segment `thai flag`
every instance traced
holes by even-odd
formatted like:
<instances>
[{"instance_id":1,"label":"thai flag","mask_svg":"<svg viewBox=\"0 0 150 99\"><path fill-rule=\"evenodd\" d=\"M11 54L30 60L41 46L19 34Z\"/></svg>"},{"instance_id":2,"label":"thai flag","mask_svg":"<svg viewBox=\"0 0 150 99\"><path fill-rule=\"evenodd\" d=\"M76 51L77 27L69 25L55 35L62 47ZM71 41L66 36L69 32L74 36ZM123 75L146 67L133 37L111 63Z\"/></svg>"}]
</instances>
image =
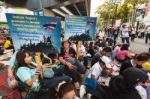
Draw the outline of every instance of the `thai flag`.
<instances>
[{"instance_id":1,"label":"thai flag","mask_svg":"<svg viewBox=\"0 0 150 99\"><path fill-rule=\"evenodd\" d=\"M86 25L93 25L94 22L90 21L86 23L88 24Z\"/></svg>"},{"instance_id":2,"label":"thai flag","mask_svg":"<svg viewBox=\"0 0 150 99\"><path fill-rule=\"evenodd\" d=\"M57 21L54 21L50 22L46 24L43 25L43 27L47 30L49 30L54 31L57 24Z\"/></svg>"}]
</instances>

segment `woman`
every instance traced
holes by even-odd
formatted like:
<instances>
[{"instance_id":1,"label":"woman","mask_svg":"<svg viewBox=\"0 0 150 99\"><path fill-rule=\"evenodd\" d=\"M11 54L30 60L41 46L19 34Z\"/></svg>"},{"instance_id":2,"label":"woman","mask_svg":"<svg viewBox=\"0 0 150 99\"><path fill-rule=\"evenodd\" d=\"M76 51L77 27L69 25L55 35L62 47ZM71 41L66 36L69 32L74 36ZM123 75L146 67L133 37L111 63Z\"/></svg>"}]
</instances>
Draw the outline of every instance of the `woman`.
<instances>
[{"instance_id":1,"label":"woman","mask_svg":"<svg viewBox=\"0 0 150 99\"><path fill-rule=\"evenodd\" d=\"M82 43L82 41L78 41L78 43L79 47L78 45L77 55L79 55L79 60L82 61L83 61L83 65L87 68L88 68L88 58L86 50Z\"/></svg>"},{"instance_id":2,"label":"woman","mask_svg":"<svg viewBox=\"0 0 150 99\"><path fill-rule=\"evenodd\" d=\"M40 82L39 80L41 72L42 66L42 64L40 64L35 68L31 68L32 61L32 57L26 52L23 52L21 51L17 53L16 58L16 59L18 63L18 67L15 69L16 73L17 76L20 81L27 85L32 89L30 90L37 91L38 91L40 87ZM42 78L41 83L48 88L54 88L60 83L58 82L66 81L70 81L70 78L68 76L65 76L61 77L56 77L49 79L43 79Z\"/></svg>"},{"instance_id":3,"label":"woman","mask_svg":"<svg viewBox=\"0 0 150 99\"><path fill-rule=\"evenodd\" d=\"M90 42L89 47L88 53L91 55L91 59L93 57L95 53L94 44L93 42Z\"/></svg>"},{"instance_id":4,"label":"woman","mask_svg":"<svg viewBox=\"0 0 150 99\"><path fill-rule=\"evenodd\" d=\"M123 44L120 50L119 52L118 50L118 54L117 52L116 57L119 62L124 62L127 58L128 60L129 55L127 54L129 54L128 49L128 44Z\"/></svg>"},{"instance_id":5,"label":"woman","mask_svg":"<svg viewBox=\"0 0 150 99\"><path fill-rule=\"evenodd\" d=\"M69 41L65 41L62 43L62 47L61 52L59 55L59 59L61 63L65 65L65 74L69 75L73 80L73 82L78 90L79 86L79 82L78 82L80 77L79 76L78 74L85 74L86 70L82 65L76 58L75 55L76 57L76 53L74 49L70 47L70 43Z\"/></svg>"}]
</instances>

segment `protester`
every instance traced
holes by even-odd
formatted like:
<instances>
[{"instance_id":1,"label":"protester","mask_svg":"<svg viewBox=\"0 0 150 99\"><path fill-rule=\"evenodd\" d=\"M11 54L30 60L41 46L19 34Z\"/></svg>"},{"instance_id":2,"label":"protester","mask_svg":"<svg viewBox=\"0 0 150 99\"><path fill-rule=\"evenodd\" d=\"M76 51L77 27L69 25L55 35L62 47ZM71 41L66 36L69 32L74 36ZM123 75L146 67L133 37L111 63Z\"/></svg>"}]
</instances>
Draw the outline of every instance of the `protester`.
<instances>
[{"instance_id":1,"label":"protester","mask_svg":"<svg viewBox=\"0 0 150 99\"><path fill-rule=\"evenodd\" d=\"M12 45L10 37L7 37L7 38L4 44L4 48L7 49L13 49L13 45Z\"/></svg>"},{"instance_id":2,"label":"protester","mask_svg":"<svg viewBox=\"0 0 150 99\"><path fill-rule=\"evenodd\" d=\"M145 43L147 44L150 39L150 27L149 24L146 28L146 34Z\"/></svg>"},{"instance_id":3,"label":"protester","mask_svg":"<svg viewBox=\"0 0 150 99\"><path fill-rule=\"evenodd\" d=\"M91 63L91 67L92 66L97 62L99 61L100 57L105 56L110 56L111 51L112 51L110 47L106 47L104 48L103 49L103 50L99 52L96 53L92 59Z\"/></svg>"},{"instance_id":4,"label":"protester","mask_svg":"<svg viewBox=\"0 0 150 99\"><path fill-rule=\"evenodd\" d=\"M58 90L58 96L59 98L57 99L79 99L77 96L76 90L74 86L72 85L74 84L63 82L59 84L58 87L59 87Z\"/></svg>"},{"instance_id":5,"label":"protester","mask_svg":"<svg viewBox=\"0 0 150 99\"><path fill-rule=\"evenodd\" d=\"M117 61L122 62L123 62L127 59L129 58L128 44L124 44L120 47L122 48L117 52L116 57Z\"/></svg>"},{"instance_id":6,"label":"protester","mask_svg":"<svg viewBox=\"0 0 150 99\"><path fill-rule=\"evenodd\" d=\"M3 55L4 50L3 45L4 41L2 36L0 36L0 55Z\"/></svg>"},{"instance_id":7,"label":"protester","mask_svg":"<svg viewBox=\"0 0 150 99\"><path fill-rule=\"evenodd\" d=\"M59 55L59 59L61 63L65 65L65 68L66 74L70 76L73 80L73 82L74 82L77 89L79 88L79 81L78 83L80 76L79 77L78 73L81 74L85 74L86 70L83 65L78 61L80 60L77 60L75 56L76 56L76 53L74 49L70 47L70 42L68 41L64 41L62 44L63 49L62 47L61 52Z\"/></svg>"},{"instance_id":8,"label":"protester","mask_svg":"<svg viewBox=\"0 0 150 99\"><path fill-rule=\"evenodd\" d=\"M133 59L124 61L121 66L120 70L120 74L122 74L124 70L125 70L130 67L133 67L136 68L134 67L138 68L142 68L142 66L140 66L150 58L145 55L141 54L138 54L134 56Z\"/></svg>"},{"instance_id":9,"label":"protester","mask_svg":"<svg viewBox=\"0 0 150 99\"><path fill-rule=\"evenodd\" d=\"M82 43L82 41L78 41L78 51L77 52L78 58L80 61L81 63L83 60L83 64L87 69L88 67L88 58L86 49Z\"/></svg>"},{"instance_id":10,"label":"protester","mask_svg":"<svg viewBox=\"0 0 150 99\"><path fill-rule=\"evenodd\" d=\"M122 43L125 43L125 40L127 44L130 45L129 38L129 30L127 26L125 25L123 25L122 28L121 32L122 31L121 35L122 37Z\"/></svg>"}]
</instances>

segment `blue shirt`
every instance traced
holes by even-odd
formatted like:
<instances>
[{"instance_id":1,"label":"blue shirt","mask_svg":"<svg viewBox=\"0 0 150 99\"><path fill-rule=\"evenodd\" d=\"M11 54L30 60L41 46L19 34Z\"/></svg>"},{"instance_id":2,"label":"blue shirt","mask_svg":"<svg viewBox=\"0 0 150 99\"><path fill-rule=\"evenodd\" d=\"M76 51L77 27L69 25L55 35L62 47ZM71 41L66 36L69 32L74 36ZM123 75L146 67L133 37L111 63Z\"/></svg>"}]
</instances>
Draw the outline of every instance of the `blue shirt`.
<instances>
[{"instance_id":1,"label":"blue shirt","mask_svg":"<svg viewBox=\"0 0 150 99\"><path fill-rule=\"evenodd\" d=\"M35 70L33 69L27 68L29 67L20 67L19 69L18 67L17 74L18 78L23 82L27 81L25 80L29 80L33 79Z\"/></svg>"}]
</instances>

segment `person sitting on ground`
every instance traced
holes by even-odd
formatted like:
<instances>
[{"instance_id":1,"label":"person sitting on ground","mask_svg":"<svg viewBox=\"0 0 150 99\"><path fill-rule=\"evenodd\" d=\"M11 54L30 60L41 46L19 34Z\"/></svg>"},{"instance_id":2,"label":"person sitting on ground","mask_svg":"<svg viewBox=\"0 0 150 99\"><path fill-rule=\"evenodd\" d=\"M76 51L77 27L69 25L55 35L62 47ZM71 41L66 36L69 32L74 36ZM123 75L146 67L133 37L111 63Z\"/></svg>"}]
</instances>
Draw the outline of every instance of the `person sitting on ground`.
<instances>
[{"instance_id":1,"label":"person sitting on ground","mask_svg":"<svg viewBox=\"0 0 150 99\"><path fill-rule=\"evenodd\" d=\"M141 70L137 68L129 68L125 70L122 75L117 76L112 78L110 82L110 87L109 87L111 91L111 94L113 95L109 95L107 96L111 98L109 99L140 99L142 98L138 92L136 88L136 86L137 86L141 83L143 83L147 81L148 79L148 77L146 73Z\"/></svg>"},{"instance_id":2,"label":"person sitting on ground","mask_svg":"<svg viewBox=\"0 0 150 99\"><path fill-rule=\"evenodd\" d=\"M0 36L0 55L3 55L4 51L3 45L4 41L2 36Z\"/></svg>"},{"instance_id":3,"label":"person sitting on ground","mask_svg":"<svg viewBox=\"0 0 150 99\"><path fill-rule=\"evenodd\" d=\"M79 74L83 75L84 73L85 75L86 70L84 66L81 64L79 60L77 60L75 56L76 56L76 53L74 49L70 47L70 42L68 41L64 41L62 44L61 54L60 52L59 56L59 60L64 66L65 64L65 74L69 75L72 79L77 89L79 89L79 79L80 81L79 77L80 78Z\"/></svg>"},{"instance_id":4,"label":"person sitting on ground","mask_svg":"<svg viewBox=\"0 0 150 99\"><path fill-rule=\"evenodd\" d=\"M95 52L94 47L94 43L92 42L90 42L88 52L91 56L91 58L94 56Z\"/></svg>"},{"instance_id":5,"label":"person sitting on ground","mask_svg":"<svg viewBox=\"0 0 150 99\"><path fill-rule=\"evenodd\" d=\"M12 45L10 37L7 37L7 38L5 42L3 47L6 49L13 49L13 45Z\"/></svg>"},{"instance_id":6,"label":"person sitting on ground","mask_svg":"<svg viewBox=\"0 0 150 99\"><path fill-rule=\"evenodd\" d=\"M62 82L57 86L59 87L58 90L58 96L59 98L57 99L79 99L77 96L77 94L75 86L73 84L64 82Z\"/></svg>"},{"instance_id":7,"label":"person sitting on ground","mask_svg":"<svg viewBox=\"0 0 150 99\"><path fill-rule=\"evenodd\" d=\"M144 89L145 93L144 94L140 92L138 86L142 87L141 84L144 84L148 79L148 78L147 74L143 71L137 68L133 68L131 67L127 69L122 73L124 74L112 77L109 83L109 87L102 88L105 90L103 94L102 95L101 94L102 98L98 98L98 97L93 95L91 98L92 99L146 99L142 97L144 97L148 96L146 95L146 91Z\"/></svg>"},{"instance_id":8,"label":"person sitting on ground","mask_svg":"<svg viewBox=\"0 0 150 99\"><path fill-rule=\"evenodd\" d=\"M78 41L78 45L79 45L77 49L79 49L77 51L77 55L79 55L78 59L81 61L83 61L83 65L87 68L88 68L88 58L86 50L83 44L82 45L82 41Z\"/></svg>"},{"instance_id":9,"label":"person sitting on ground","mask_svg":"<svg viewBox=\"0 0 150 99\"><path fill-rule=\"evenodd\" d=\"M114 51L115 57L119 51L120 51L122 44L121 45L120 43L116 45L114 49Z\"/></svg>"},{"instance_id":10,"label":"person sitting on ground","mask_svg":"<svg viewBox=\"0 0 150 99\"><path fill-rule=\"evenodd\" d=\"M141 54L148 56L147 57L148 59L147 61L142 64L142 68L147 71L150 72L150 65L149 61L148 61L150 58L150 53L145 52Z\"/></svg>"},{"instance_id":11,"label":"person sitting on ground","mask_svg":"<svg viewBox=\"0 0 150 99\"><path fill-rule=\"evenodd\" d=\"M142 68L142 66L140 66L150 58L146 56L148 55L142 54L137 54L132 58L134 59L127 60L122 63L120 70L120 74L122 74L124 70L125 70L130 67Z\"/></svg>"},{"instance_id":12,"label":"person sitting on ground","mask_svg":"<svg viewBox=\"0 0 150 99\"><path fill-rule=\"evenodd\" d=\"M34 70L34 68L31 68L32 61L32 57L27 53L29 52L18 51L20 52L17 52L16 56L16 60L18 63L18 67L14 70L16 74L15 74L18 78L18 79L29 87L30 87L30 90L34 91L38 91L40 88L41 87L40 84L41 83L48 88L56 88L56 87L59 83L63 81L68 81L66 82L70 81L70 77L66 76L59 77L55 77L50 79L44 79L44 78L40 81L42 82L39 82L39 78L41 74L42 66L42 65L43 64L39 63Z\"/></svg>"},{"instance_id":13,"label":"person sitting on ground","mask_svg":"<svg viewBox=\"0 0 150 99\"><path fill-rule=\"evenodd\" d=\"M117 61L122 62L123 62L127 59L129 58L128 44L123 44L120 50L119 52L118 50L118 54L117 52L116 57Z\"/></svg>"},{"instance_id":14,"label":"person sitting on ground","mask_svg":"<svg viewBox=\"0 0 150 99\"><path fill-rule=\"evenodd\" d=\"M100 57L105 56L110 56L111 51L112 51L110 47L107 47L103 48L103 50L99 52L94 55L91 62L91 66L92 66L101 59L100 58Z\"/></svg>"}]
</instances>

